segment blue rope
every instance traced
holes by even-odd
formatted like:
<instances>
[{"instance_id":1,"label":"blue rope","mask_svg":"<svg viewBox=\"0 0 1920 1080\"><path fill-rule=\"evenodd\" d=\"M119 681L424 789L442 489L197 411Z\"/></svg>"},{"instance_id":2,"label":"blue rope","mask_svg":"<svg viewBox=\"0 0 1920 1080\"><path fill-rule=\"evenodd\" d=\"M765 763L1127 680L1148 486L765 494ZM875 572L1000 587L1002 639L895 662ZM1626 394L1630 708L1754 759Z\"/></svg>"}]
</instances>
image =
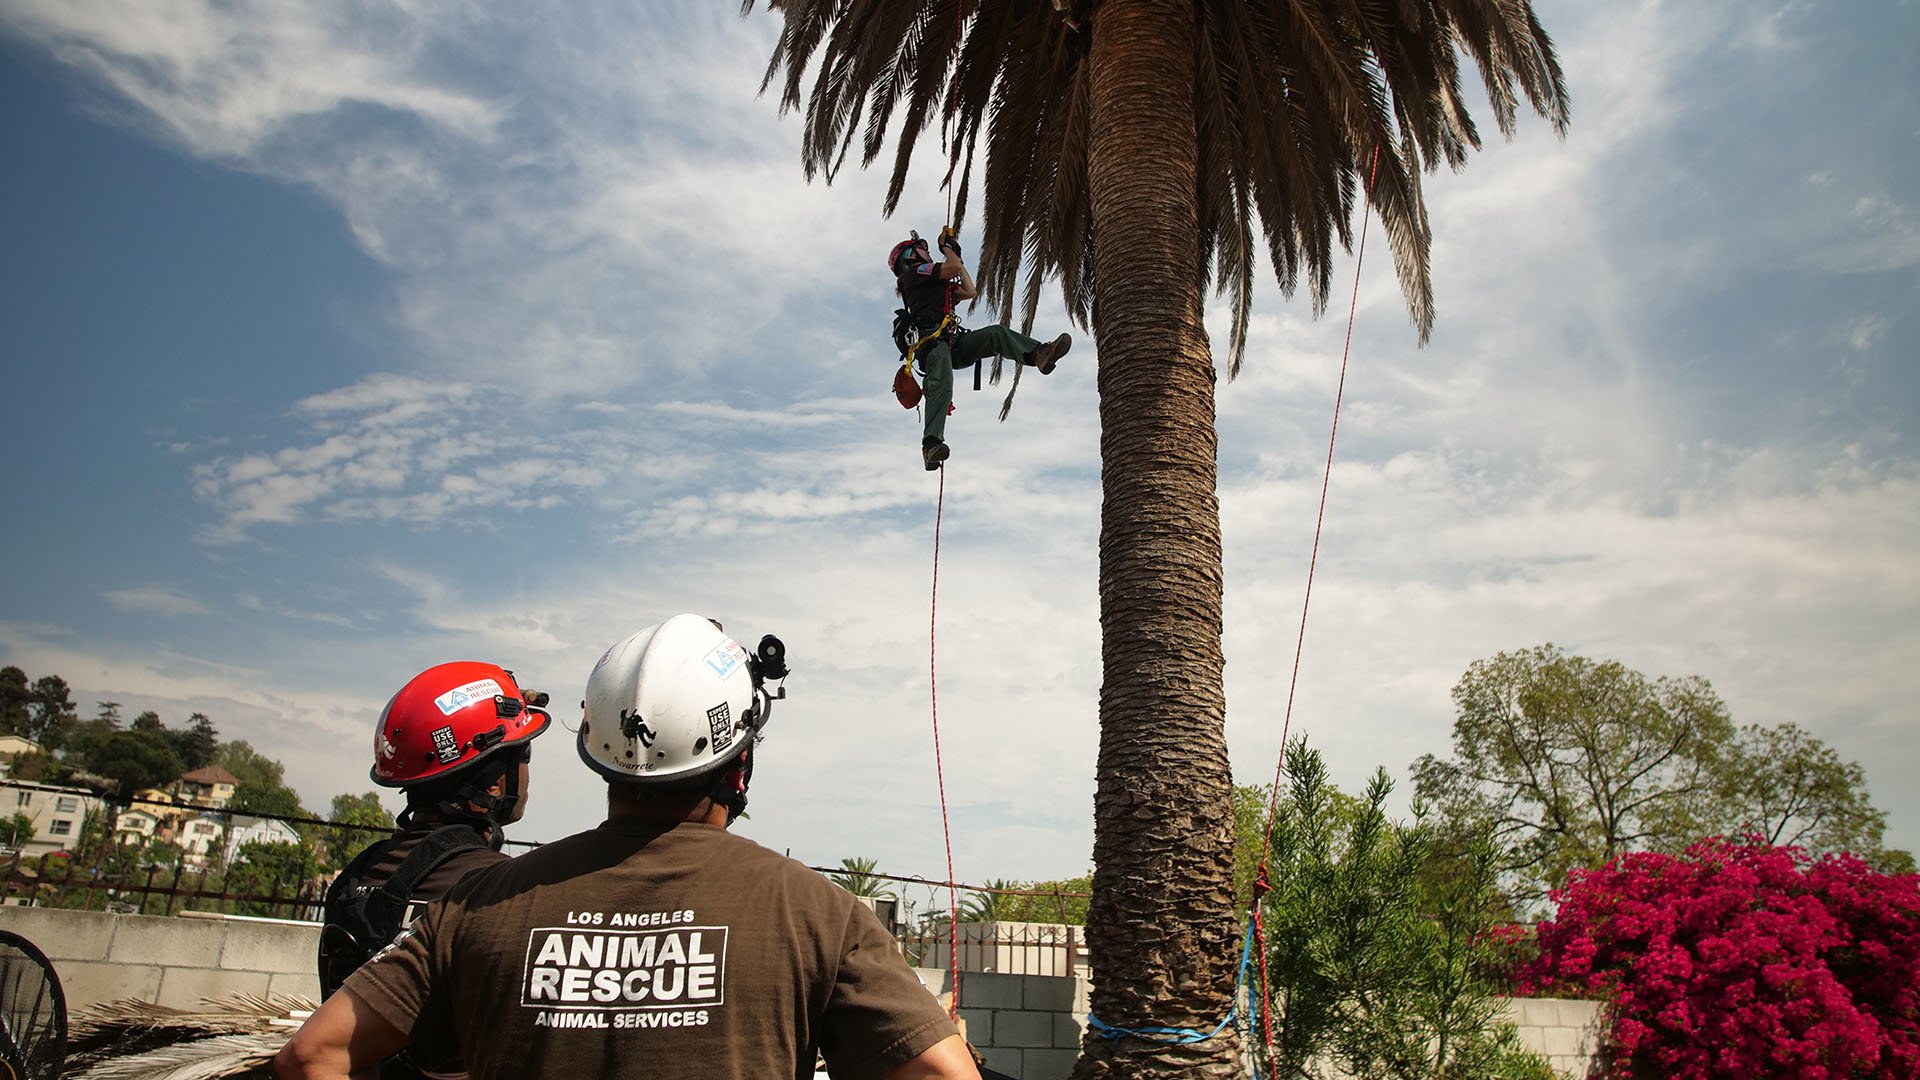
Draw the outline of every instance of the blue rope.
<instances>
[{"instance_id":1,"label":"blue rope","mask_svg":"<svg viewBox=\"0 0 1920 1080\"><path fill-rule=\"evenodd\" d=\"M1211 1031L1203 1032L1193 1028L1151 1027L1129 1028L1110 1025L1089 1014L1086 1023L1096 1036L1107 1039L1130 1037L1162 1045L1186 1045L1205 1041L1216 1036L1236 1019L1239 993L1245 983L1252 955L1253 927L1250 919L1243 945L1242 954L1234 988L1233 1003L1224 1017Z\"/></svg>"}]
</instances>

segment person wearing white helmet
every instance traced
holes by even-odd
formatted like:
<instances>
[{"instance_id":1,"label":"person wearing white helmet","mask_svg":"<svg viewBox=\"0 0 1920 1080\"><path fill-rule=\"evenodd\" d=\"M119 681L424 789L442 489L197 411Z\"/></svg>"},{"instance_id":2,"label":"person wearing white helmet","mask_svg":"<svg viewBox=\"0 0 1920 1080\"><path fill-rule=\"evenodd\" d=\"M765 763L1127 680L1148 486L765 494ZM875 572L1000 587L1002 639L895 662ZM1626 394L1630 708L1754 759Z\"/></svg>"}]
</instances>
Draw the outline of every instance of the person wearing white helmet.
<instances>
[{"instance_id":1,"label":"person wearing white helmet","mask_svg":"<svg viewBox=\"0 0 1920 1080\"><path fill-rule=\"evenodd\" d=\"M580 757L608 783L608 821L464 880L394 947L360 968L305 1024L275 1060L284 1079L335 1080L367 1066L422 1032L450 1032L475 1080L538 1077L572 1080L808 1077L818 1052L840 1080L977 1080L980 1074L952 1020L917 978L872 912L809 868L726 831L745 806L756 750L787 672L784 646L769 634L751 654L707 618L681 614L623 639L607 650L589 678L577 743Z\"/></svg>"}]
</instances>

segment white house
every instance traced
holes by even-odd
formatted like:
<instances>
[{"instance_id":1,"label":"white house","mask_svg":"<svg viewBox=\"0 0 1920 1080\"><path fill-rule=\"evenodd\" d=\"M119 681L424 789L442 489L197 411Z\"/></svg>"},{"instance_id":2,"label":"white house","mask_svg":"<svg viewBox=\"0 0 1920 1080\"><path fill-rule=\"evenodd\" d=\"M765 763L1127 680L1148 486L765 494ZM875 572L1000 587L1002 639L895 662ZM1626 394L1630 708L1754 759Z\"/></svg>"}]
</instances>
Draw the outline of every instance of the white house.
<instances>
[{"instance_id":1,"label":"white house","mask_svg":"<svg viewBox=\"0 0 1920 1080\"><path fill-rule=\"evenodd\" d=\"M293 827L282 821L235 814L226 831L224 859L228 866L234 863L242 846L254 842L296 844L301 843L301 837Z\"/></svg>"},{"instance_id":2,"label":"white house","mask_svg":"<svg viewBox=\"0 0 1920 1080\"><path fill-rule=\"evenodd\" d=\"M204 866L211 855L218 853L225 827L219 816L212 814L202 814L185 820L181 825L176 842L180 847L186 862L191 865Z\"/></svg>"},{"instance_id":3,"label":"white house","mask_svg":"<svg viewBox=\"0 0 1920 1080\"><path fill-rule=\"evenodd\" d=\"M24 753L38 752L40 748L38 744L18 735L0 735L0 773L6 772L14 757Z\"/></svg>"},{"instance_id":4,"label":"white house","mask_svg":"<svg viewBox=\"0 0 1920 1080\"><path fill-rule=\"evenodd\" d=\"M70 849L79 843L88 815L101 811L101 804L97 795L87 789L56 786L9 780L0 789L0 828L15 815L23 815L32 822L32 833L15 835L10 832L0 836L0 844L11 850L17 848L26 857Z\"/></svg>"},{"instance_id":5,"label":"white house","mask_svg":"<svg viewBox=\"0 0 1920 1080\"><path fill-rule=\"evenodd\" d=\"M143 846L153 841L162 824L161 818L148 810L136 806L121 812L117 819L115 833L117 842L123 846Z\"/></svg>"}]
</instances>

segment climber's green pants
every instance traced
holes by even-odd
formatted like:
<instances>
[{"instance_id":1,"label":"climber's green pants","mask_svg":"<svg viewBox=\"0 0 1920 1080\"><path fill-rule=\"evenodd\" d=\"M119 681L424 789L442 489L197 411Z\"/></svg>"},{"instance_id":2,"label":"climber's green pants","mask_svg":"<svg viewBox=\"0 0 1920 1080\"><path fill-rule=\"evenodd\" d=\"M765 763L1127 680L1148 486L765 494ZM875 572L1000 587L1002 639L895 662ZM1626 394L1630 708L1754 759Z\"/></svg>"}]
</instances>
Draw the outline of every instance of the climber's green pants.
<instances>
[{"instance_id":1,"label":"climber's green pants","mask_svg":"<svg viewBox=\"0 0 1920 1080\"><path fill-rule=\"evenodd\" d=\"M921 346L916 355L916 364L924 375L925 439L943 439L946 419L953 393L954 369L973 366L995 356L1026 363L1041 342L1001 325L992 325L958 334L950 347L942 340Z\"/></svg>"}]
</instances>

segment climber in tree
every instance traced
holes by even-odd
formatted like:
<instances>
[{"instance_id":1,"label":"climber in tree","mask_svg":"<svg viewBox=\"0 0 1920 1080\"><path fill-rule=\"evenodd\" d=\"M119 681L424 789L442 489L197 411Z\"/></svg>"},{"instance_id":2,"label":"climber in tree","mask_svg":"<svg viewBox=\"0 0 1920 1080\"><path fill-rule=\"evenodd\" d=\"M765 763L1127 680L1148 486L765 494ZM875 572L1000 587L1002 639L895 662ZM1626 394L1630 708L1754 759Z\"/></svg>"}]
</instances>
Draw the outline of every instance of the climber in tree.
<instances>
[{"instance_id":1,"label":"climber in tree","mask_svg":"<svg viewBox=\"0 0 1920 1080\"><path fill-rule=\"evenodd\" d=\"M933 262L926 241L916 235L894 246L888 258L889 269L896 277L896 290L905 306L902 318L896 322L897 337L904 327L903 352L910 352L924 378L925 414L922 454L926 470L937 470L951 452L943 436L953 390L953 370L976 365L992 355L1037 368L1041 374L1049 374L1071 345L1071 336L1064 332L1050 342L1042 342L998 324L974 330L962 329L954 315L955 303L975 297L976 287L965 265L953 229L943 229L937 242L943 261Z\"/></svg>"}]
</instances>

